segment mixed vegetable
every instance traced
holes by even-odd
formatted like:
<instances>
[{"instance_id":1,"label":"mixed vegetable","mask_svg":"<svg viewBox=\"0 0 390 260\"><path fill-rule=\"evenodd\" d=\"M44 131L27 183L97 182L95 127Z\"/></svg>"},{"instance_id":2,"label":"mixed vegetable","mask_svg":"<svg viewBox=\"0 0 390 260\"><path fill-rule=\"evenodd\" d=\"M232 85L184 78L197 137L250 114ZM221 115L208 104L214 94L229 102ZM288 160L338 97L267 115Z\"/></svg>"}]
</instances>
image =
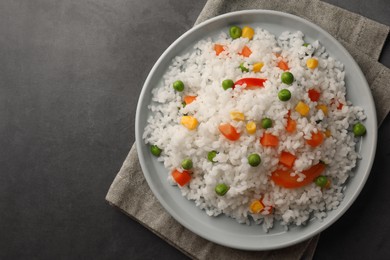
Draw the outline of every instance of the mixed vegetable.
<instances>
[{"instance_id":1,"label":"mixed vegetable","mask_svg":"<svg viewBox=\"0 0 390 260\"><path fill-rule=\"evenodd\" d=\"M248 161L249 165L253 167L257 167L261 162L261 158L259 154L254 153L254 154L249 155L248 157Z\"/></svg>"},{"instance_id":2,"label":"mixed vegetable","mask_svg":"<svg viewBox=\"0 0 390 260\"><path fill-rule=\"evenodd\" d=\"M221 184L217 184L215 188L215 191L218 196L223 196L228 192L229 188L229 186L223 183L219 183Z\"/></svg>"},{"instance_id":3,"label":"mixed vegetable","mask_svg":"<svg viewBox=\"0 0 390 260\"><path fill-rule=\"evenodd\" d=\"M157 145L152 145L150 148L151 152L154 156L159 157L162 151Z\"/></svg>"},{"instance_id":4,"label":"mixed vegetable","mask_svg":"<svg viewBox=\"0 0 390 260\"><path fill-rule=\"evenodd\" d=\"M208 161L209 161L213 163L215 163L214 159L216 156L218 152L214 150L209 152L208 153L207 157Z\"/></svg>"},{"instance_id":5,"label":"mixed vegetable","mask_svg":"<svg viewBox=\"0 0 390 260\"><path fill-rule=\"evenodd\" d=\"M293 101L291 91L287 88L295 82L294 76L290 71L290 65L277 52L275 54L278 59L276 66L281 70L280 81L284 87L280 90L275 98L282 102L290 102L293 111L288 110L284 121L286 134L292 134L298 131L298 122L291 117L292 112L304 119L309 116L313 107L322 113L326 117L331 109L343 110L343 103L336 99L332 99L326 106L319 87L313 87L306 92L310 101L306 100ZM289 189L300 188L313 183L322 189L329 189L332 181L324 174L327 165L321 161L298 173L293 169L298 156L290 151L282 151L279 155L279 166L269 176L275 185ZM265 117L258 122L254 121L247 121L245 125L246 134L253 135L258 131L257 124L261 126L263 132L259 140L260 145L271 149L279 146L280 138L267 129L273 129L273 118ZM243 90L253 90L263 88L267 78L244 77L235 81L227 78L220 83L224 91L240 86ZM192 158L185 158L181 163L181 169L174 169L171 174L174 181L182 187L190 183L193 166ZM307 146L313 149L323 144L326 138L332 137L332 132L328 129L323 132L316 128L308 134L303 137ZM221 137L230 142L238 141L245 133L238 129L230 122L223 122L218 127ZM231 26L228 33L233 40L242 37L251 40L255 33L254 29L248 26L241 28L237 26ZM249 205L249 211L255 214L270 214L273 210L273 205L266 205L263 199L255 199ZM190 131L196 130L199 124L198 120L193 115L182 115L180 123ZM248 166L257 167L261 164L261 155L257 153L250 153L247 158ZM354 136L359 137L366 134L366 128L361 122L357 122L352 129ZM220 183L215 186L215 192L217 196L224 196L231 188L225 183ZM246 121L245 114L240 111L230 111L230 120L235 121ZM318 58L313 57L306 59L306 66L311 72L319 66ZM178 92L184 92L185 85L181 79L172 83L173 89ZM219 163L215 158L219 151L212 150L207 153L206 157L209 163ZM213 48L217 57L228 49L222 44L214 44ZM251 56L252 50L246 44L239 53L244 59ZM187 105L197 101L197 95L185 95L182 104ZM260 61L252 64L252 72L260 73L265 64ZM151 145L150 150L153 155L159 157L163 151L156 145ZM243 62L238 67L244 73L251 71ZM316 102L316 104L310 106L309 102Z\"/></svg>"},{"instance_id":6,"label":"mixed vegetable","mask_svg":"<svg viewBox=\"0 0 390 260\"><path fill-rule=\"evenodd\" d=\"M263 118L261 121L262 128L267 129L272 127L272 120L269 118Z\"/></svg>"},{"instance_id":7,"label":"mixed vegetable","mask_svg":"<svg viewBox=\"0 0 390 260\"><path fill-rule=\"evenodd\" d=\"M278 96L280 101L287 101L291 99L291 92L287 89L283 89L279 91Z\"/></svg>"}]
</instances>

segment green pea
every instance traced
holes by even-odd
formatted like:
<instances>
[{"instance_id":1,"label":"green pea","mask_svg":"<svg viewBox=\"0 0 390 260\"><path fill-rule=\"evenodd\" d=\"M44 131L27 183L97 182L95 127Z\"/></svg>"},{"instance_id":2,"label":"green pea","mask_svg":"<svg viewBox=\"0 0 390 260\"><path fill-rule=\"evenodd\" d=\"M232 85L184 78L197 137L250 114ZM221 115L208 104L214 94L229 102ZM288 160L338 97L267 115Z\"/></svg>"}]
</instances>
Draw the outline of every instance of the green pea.
<instances>
[{"instance_id":1,"label":"green pea","mask_svg":"<svg viewBox=\"0 0 390 260\"><path fill-rule=\"evenodd\" d=\"M182 105L183 109L186 105L186 104L183 100Z\"/></svg>"},{"instance_id":2,"label":"green pea","mask_svg":"<svg viewBox=\"0 0 390 260\"><path fill-rule=\"evenodd\" d=\"M233 87L234 86L234 82L230 79L227 79L223 81L222 84L223 89L226 90Z\"/></svg>"},{"instance_id":3,"label":"green pea","mask_svg":"<svg viewBox=\"0 0 390 260\"><path fill-rule=\"evenodd\" d=\"M353 132L356 137L358 136L362 136L366 134L366 127L361 123L360 122L356 123L353 127Z\"/></svg>"},{"instance_id":4,"label":"green pea","mask_svg":"<svg viewBox=\"0 0 390 260\"><path fill-rule=\"evenodd\" d=\"M152 153L154 156L159 157L162 151L162 149L161 149L156 145L152 145L150 148L151 153Z\"/></svg>"},{"instance_id":5,"label":"green pea","mask_svg":"<svg viewBox=\"0 0 390 260\"><path fill-rule=\"evenodd\" d=\"M261 162L261 160L260 155L256 154L252 154L248 156L248 160L249 166L250 164L253 168L254 167L258 166Z\"/></svg>"},{"instance_id":6,"label":"green pea","mask_svg":"<svg viewBox=\"0 0 390 260\"><path fill-rule=\"evenodd\" d=\"M181 164L182 168L186 170L190 170L193 166L193 163L191 159L187 158L188 159L184 159Z\"/></svg>"},{"instance_id":7,"label":"green pea","mask_svg":"<svg viewBox=\"0 0 390 260\"><path fill-rule=\"evenodd\" d=\"M303 45L304 47L308 47L310 45L308 43L304 43Z\"/></svg>"},{"instance_id":8,"label":"green pea","mask_svg":"<svg viewBox=\"0 0 390 260\"><path fill-rule=\"evenodd\" d=\"M207 156L208 160L209 161L213 163L215 163L214 159L217 154L217 151L213 150L214 151L210 151Z\"/></svg>"},{"instance_id":9,"label":"green pea","mask_svg":"<svg viewBox=\"0 0 390 260\"><path fill-rule=\"evenodd\" d=\"M289 85L291 85L293 82L294 81L294 77L292 73L288 72L283 72L281 75L281 81L286 84Z\"/></svg>"},{"instance_id":10,"label":"green pea","mask_svg":"<svg viewBox=\"0 0 390 260\"><path fill-rule=\"evenodd\" d=\"M232 39L236 39L240 37L241 37L242 33L242 29L240 27L236 26L232 26L231 28L230 26L229 32L230 36Z\"/></svg>"},{"instance_id":11,"label":"green pea","mask_svg":"<svg viewBox=\"0 0 390 260\"><path fill-rule=\"evenodd\" d=\"M178 80L173 83L173 87L176 91L181 92L184 90L184 83L180 80Z\"/></svg>"},{"instance_id":12,"label":"green pea","mask_svg":"<svg viewBox=\"0 0 390 260\"><path fill-rule=\"evenodd\" d=\"M283 89L279 91L278 96L281 101L286 101L290 100L291 96L291 92L287 89Z\"/></svg>"},{"instance_id":13,"label":"green pea","mask_svg":"<svg viewBox=\"0 0 390 260\"><path fill-rule=\"evenodd\" d=\"M225 195L228 191L230 187L227 185L223 183L219 183L221 184L217 184L215 187L215 191L217 195L221 196Z\"/></svg>"},{"instance_id":14,"label":"green pea","mask_svg":"<svg viewBox=\"0 0 390 260\"><path fill-rule=\"evenodd\" d=\"M314 181L316 185L322 188L324 188L327 184L328 180L326 176L323 176L321 175L317 177Z\"/></svg>"},{"instance_id":15,"label":"green pea","mask_svg":"<svg viewBox=\"0 0 390 260\"><path fill-rule=\"evenodd\" d=\"M261 124L264 129L266 129L272 127L272 120L268 118L264 118L261 120Z\"/></svg>"},{"instance_id":16,"label":"green pea","mask_svg":"<svg viewBox=\"0 0 390 260\"><path fill-rule=\"evenodd\" d=\"M245 67L243 63L241 63L239 67L240 68L242 72L249 72L249 69Z\"/></svg>"}]
</instances>

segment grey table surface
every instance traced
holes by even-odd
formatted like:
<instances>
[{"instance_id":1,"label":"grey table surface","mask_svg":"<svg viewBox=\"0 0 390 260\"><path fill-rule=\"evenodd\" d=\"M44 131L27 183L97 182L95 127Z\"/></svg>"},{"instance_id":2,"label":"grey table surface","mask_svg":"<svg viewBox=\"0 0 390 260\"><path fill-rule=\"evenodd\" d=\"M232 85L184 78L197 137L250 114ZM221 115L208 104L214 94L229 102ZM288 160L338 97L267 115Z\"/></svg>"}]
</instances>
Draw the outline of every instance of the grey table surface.
<instances>
[{"instance_id":1,"label":"grey table surface","mask_svg":"<svg viewBox=\"0 0 390 260\"><path fill-rule=\"evenodd\" d=\"M104 199L108 189L134 141L134 122L137 100L144 81L153 64L166 48L180 35L191 27L206 1L140 0L80 0L76 1L38 0L34 1L2 0L0 4L0 259L79 259L186 259L184 255L139 224L108 205ZM365 187L355 203L340 220L323 232L314 259L390 259L390 211L388 207L390 198L390 116L379 129L377 154L371 174ZM325 0L332 3L390 26L390 4L388 0ZM381 62L390 67L390 44L388 40L381 57Z\"/></svg>"}]
</instances>

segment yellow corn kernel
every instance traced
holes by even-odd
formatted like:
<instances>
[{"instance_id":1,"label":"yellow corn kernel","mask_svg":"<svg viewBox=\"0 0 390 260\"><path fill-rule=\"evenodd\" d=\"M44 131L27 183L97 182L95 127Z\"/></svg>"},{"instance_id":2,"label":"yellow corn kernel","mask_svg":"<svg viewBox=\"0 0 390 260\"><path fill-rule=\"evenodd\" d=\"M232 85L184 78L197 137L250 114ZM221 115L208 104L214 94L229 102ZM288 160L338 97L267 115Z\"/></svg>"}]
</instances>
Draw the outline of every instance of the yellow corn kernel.
<instances>
[{"instance_id":1,"label":"yellow corn kernel","mask_svg":"<svg viewBox=\"0 0 390 260\"><path fill-rule=\"evenodd\" d=\"M255 214L257 214L261 212L264 208L264 205L258 200L254 201L253 201L250 206L250 211Z\"/></svg>"},{"instance_id":2,"label":"yellow corn kernel","mask_svg":"<svg viewBox=\"0 0 390 260\"><path fill-rule=\"evenodd\" d=\"M308 59L307 59L306 63L307 67L311 69L315 69L318 65L318 60L314 58L310 58Z\"/></svg>"},{"instance_id":3,"label":"yellow corn kernel","mask_svg":"<svg viewBox=\"0 0 390 260\"><path fill-rule=\"evenodd\" d=\"M236 111L232 111L231 113L230 111L230 116L232 120L239 121L244 121L245 119L245 117L243 113Z\"/></svg>"},{"instance_id":4,"label":"yellow corn kernel","mask_svg":"<svg viewBox=\"0 0 390 260\"><path fill-rule=\"evenodd\" d=\"M306 104L301 101L296 105L295 110L303 116L305 116L309 113L310 109L310 107Z\"/></svg>"},{"instance_id":5,"label":"yellow corn kernel","mask_svg":"<svg viewBox=\"0 0 390 260\"><path fill-rule=\"evenodd\" d=\"M183 116L181 119L181 124L186 127L186 128L190 130L194 130L197 127L198 123L197 119L191 116Z\"/></svg>"},{"instance_id":6,"label":"yellow corn kernel","mask_svg":"<svg viewBox=\"0 0 390 260\"><path fill-rule=\"evenodd\" d=\"M256 125L253 121L249 121L246 125L246 129L248 134L254 134L256 131Z\"/></svg>"},{"instance_id":7,"label":"yellow corn kernel","mask_svg":"<svg viewBox=\"0 0 390 260\"><path fill-rule=\"evenodd\" d=\"M254 34L254 29L248 26L244 26L242 29L242 37L247 38L250 40L253 38Z\"/></svg>"},{"instance_id":8,"label":"yellow corn kernel","mask_svg":"<svg viewBox=\"0 0 390 260\"><path fill-rule=\"evenodd\" d=\"M325 132L325 136L328 137L332 136L331 132L328 128Z\"/></svg>"},{"instance_id":9,"label":"yellow corn kernel","mask_svg":"<svg viewBox=\"0 0 390 260\"><path fill-rule=\"evenodd\" d=\"M260 72L262 68L264 65L264 63L262 62L257 63L253 64L253 72Z\"/></svg>"},{"instance_id":10,"label":"yellow corn kernel","mask_svg":"<svg viewBox=\"0 0 390 260\"><path fill-rule=\"evenodd\" d=\"M321 104L319 105L315 108L322 110L325 116L329 115L328 114L328 109L326 105Z\"/></svg>"}]
</instances>

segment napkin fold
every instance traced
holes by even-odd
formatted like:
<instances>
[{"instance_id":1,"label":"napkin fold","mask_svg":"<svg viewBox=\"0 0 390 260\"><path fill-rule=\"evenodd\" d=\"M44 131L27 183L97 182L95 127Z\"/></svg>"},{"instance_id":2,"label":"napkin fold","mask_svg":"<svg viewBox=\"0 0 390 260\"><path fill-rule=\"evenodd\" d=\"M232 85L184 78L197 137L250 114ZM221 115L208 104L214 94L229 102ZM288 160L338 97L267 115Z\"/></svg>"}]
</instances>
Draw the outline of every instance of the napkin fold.
<instances>
[{"instance_id":1,"label":"napkin fold","mask_svg":"<svg viewBox=\"0 0 390 260\"><path fill-rule=\"evenodd\" d=\"M389 32L389 27L348 11L317 0L254 0L240 1L218 0L208 0L195 24L197 24L214 16L233 11L249 9L266 9L287 12L304 18L320 26L341 42L356 60L366 77L375 101L379 125L390 111L390 69L384 66L377 61ZM245 251L228 248L203 239L182 226L171 217L162 207L151 191L144 177L140 166L136 149L134 144L128 155L107 194L106 199L110 204L118 208L131 218L137 221L188 256L195 259L263 259L312 259L318 241L319 235L300 243L283 249L266 251Z\"/></svg>"}]
</instances>

